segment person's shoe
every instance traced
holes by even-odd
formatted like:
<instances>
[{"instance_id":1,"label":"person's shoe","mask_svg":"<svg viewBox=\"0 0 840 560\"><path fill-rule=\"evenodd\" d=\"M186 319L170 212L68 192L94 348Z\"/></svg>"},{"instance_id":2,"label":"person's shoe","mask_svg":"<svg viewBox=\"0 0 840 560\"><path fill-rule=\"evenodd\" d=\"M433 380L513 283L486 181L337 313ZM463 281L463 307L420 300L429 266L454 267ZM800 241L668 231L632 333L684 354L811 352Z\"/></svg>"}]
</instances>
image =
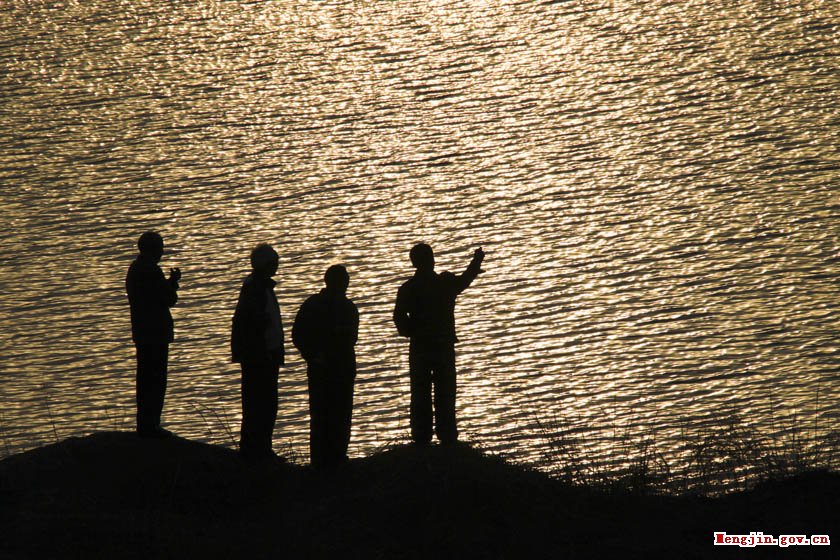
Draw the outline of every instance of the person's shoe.
<instances>
[{"instance_id":1,"label":"person's shoe","mask_svg":"<svg viewBox=\"0 0 840 560\"><path fill-rule=\"evenodd\" d=\"M286 458L277 454L271 450L264 450L262 451L250 449L244 449L240 448L239 453L242 458L249 462L253 463L274 462L278 464L284 464L288 462Z\"/></svg>"},{"instance_id":2,"label":"person's shoe","mask_svg":"<svg viewBox=\"0 0 840 560\"><path fill-rule=\"evenodd\" d=\"M142 438L151 438L155 437L156 431L154 428L144 427L138 427L136 431L137 435Z\"/></svg>"},{"instance_id":3,"label":"person's shoe","mask_svg":"<svg viewBox=\"0 0 840 560\"><path fill-rule=\"evenodd\" d=\"M156 437L159 438L163 439L170 438L174 436L173 432L159 426L156 430Z\"/></svg>"},{"instance_id":4,"label":"person's shoe","mask_svg":"<svg viewBox=\"0 0 840 560\"><path fill-rule=\"evenodd\" d=\"M266 455L266 459L271 460L278 464L284 464L288 463L288 461L286 457L277 454L272 451L270 454Z\"/></svg>"},{"instance_id":5,"label":"person's shoe","mask_svg":"<svg viewBox=\"0 0 840 560\"><path fill-rule=\"evenodd\" d=\"M153 439L165 439L173 437L173 433L170 431L158 426L154 428L138 428L137 431L138 436L142 438Z\"/></svg>"}]
</instances>

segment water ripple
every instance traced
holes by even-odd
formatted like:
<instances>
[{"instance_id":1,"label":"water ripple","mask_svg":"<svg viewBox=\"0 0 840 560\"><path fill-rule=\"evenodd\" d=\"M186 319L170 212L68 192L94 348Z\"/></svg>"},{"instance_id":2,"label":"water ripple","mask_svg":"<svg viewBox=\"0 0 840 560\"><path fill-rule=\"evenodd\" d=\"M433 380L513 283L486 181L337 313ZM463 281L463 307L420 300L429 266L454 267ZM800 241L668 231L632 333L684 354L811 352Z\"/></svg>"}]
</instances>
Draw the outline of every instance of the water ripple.
<instances>
[{"instance_id":1,"label":"water ripple","mask_svg":"<svg viewBox=\"0 0 840 560\"><path fill-rule=\"evenodd\" d=\"M754 426L773 432L780 410L796 410L827 427L836 416L840 351L837 347L838 197L840 14L830 1L740 2L717 1L324 3L123 1L14 5L0 14L1 181L5 250L0 259L2 436L9 449L24 449L54 438L100 429L130 428L133 416L133 357L122 281L140 231L161 229L172 249L164 263L185 271L165 418L184 436L230 445L239 421L238 372L226 355L230 317L252 245L269 240L281 251L280 302L287 322L332 262L345 262L362 316L353 451L356 456L407 434L407 351L389 318L397 288L412 272L406 250L420 239L435 245L441 269L460 270L479 244L488 251L487 272L459 301L459 412L465 434L522 460L541 458L543 442L535 418L563 418L575 429L654 431L664 447L678 454L683 426L713 426L724 411L740 411ZM294 352L282 377L277 442L305 451L308 436L304 365ZM608 459L609 449L593 434L591 446Z\"/></svg>"}]
</instances>

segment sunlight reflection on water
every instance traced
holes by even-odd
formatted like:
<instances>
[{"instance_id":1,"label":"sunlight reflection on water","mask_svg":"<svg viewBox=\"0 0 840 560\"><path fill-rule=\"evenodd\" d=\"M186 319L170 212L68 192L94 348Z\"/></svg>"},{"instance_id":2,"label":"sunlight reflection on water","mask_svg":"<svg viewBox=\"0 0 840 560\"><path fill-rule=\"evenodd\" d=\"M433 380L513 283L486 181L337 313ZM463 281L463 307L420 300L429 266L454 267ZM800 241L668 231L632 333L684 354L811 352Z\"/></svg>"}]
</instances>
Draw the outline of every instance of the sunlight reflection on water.
<instances>
[{"instance_id":1,"label":"sunlight reflection on water","mask_svg":"<svg viewBox=\"0 0 840 560\"><path fill-rule=\"evenodd\" d=\"M654 433L664 452L681 453L680 425L701 425L734 412L764 431L793 410L818 431L834 429L838 407L838 188L840 11L834 1L726 2L717 1L317 3L277 2L123 2L70 3L62 9L26 4L0 13L3 67L0 154L5 250L0 258L3 438L10 451L99 429L130 428L133 420L133 355L122 283L139 232L159 228L174 251L161 264L184 270L165 418L178 435L229 444L239 421L238 371L228 358L229 319L252 245L270 240L281 253L278 294L287 324L329 264L343 261L351 271L351 294L362 314L352 454L358 455L407 435L407 349L390 322L397 286L412 273L406 253L413 242L428 240L439 252L439 269L460 270L476 246L486 248L486 272L459 301L459 410L463 432L487 447L526 461L540 459L544 445L536 420L555 417L594 435L613 426ZM277 442L305 452L308 437L304 366L295 352L282 376ZM611 446L592 440L606 458Z\"/></svg>"}]
</instances>

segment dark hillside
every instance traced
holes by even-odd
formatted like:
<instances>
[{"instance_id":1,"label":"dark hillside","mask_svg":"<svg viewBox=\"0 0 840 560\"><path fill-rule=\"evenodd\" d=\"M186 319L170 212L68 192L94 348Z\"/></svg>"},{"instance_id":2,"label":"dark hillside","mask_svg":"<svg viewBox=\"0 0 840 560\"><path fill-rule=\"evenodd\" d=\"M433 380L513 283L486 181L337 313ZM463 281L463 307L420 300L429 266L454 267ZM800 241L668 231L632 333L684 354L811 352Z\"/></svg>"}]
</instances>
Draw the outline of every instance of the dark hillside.
<instances>
[{"instance_id":1,"label":"dark hillside","mask_svg":"<svg viewBox=\"0 0 840 560\"><path fill-rule=\"evenodd\" d=\"M816 472L720 499L608 496L566 486L538 472L523 469L465 446L398 447L351 463L345 470L323 475L293 464L245 464L234 451L182 439L142 440L130 433L99 433L83 438L74 438L0 461L0 514L4 529L0 544L0 558L276 558L333 557L356 558L712 558L783 556L787 558L827 556L833 547L817 547L744 549L712 546L713 532L783 534L828 534L837 538L840 475Z\"/></svg>"}]
</instances>

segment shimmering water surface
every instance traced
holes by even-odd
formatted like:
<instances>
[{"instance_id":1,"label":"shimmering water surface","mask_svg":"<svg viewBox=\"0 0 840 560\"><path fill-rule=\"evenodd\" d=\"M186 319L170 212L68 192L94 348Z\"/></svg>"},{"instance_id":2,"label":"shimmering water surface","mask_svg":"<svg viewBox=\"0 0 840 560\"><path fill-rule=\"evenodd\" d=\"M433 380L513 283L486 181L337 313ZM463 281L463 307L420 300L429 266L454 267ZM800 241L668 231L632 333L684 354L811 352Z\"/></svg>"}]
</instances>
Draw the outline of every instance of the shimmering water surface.
<instances>
[{"instance_id":1,"label":"shimmering water surface","mask_svg":"<svg viewBox=\"0 0 840 560\"><path fill-rule=\"evenodd\" d=\"M545 446L536 420L557 419L585 433L616 429L653 433L664 451L679 454L683 428L715 424L732 411L764 433L785 429L778 418L795 413L818 432L837 427L840 369L837 304L840 273L840 5L834 0L703 0L431 1L375 2L84 0L4 3L0 11L0 173L3 245L0 257L0 421L5 453L96 430L133 427L133 362L123 279L140 232L157 228L172 248L161 264L183 269L164 420L178 435L229 445L239 422L239 374L228 353L230 319L251 246L268 241L281 252L278 293L287 325L330 263L345 262L351 273L350 295L361 309L359 368L351 454L358 456L408 435L407 347L390 322L397 287L412 273L407 249L423 239L437 248L439 269L461 270L475 247L486 248L486 272L459 300L459 417L466 437L521 460L539 459ZM294 351L282 376L276 445L305 453L308 435L304 364Z\"/></svg>"}]
</instances>

